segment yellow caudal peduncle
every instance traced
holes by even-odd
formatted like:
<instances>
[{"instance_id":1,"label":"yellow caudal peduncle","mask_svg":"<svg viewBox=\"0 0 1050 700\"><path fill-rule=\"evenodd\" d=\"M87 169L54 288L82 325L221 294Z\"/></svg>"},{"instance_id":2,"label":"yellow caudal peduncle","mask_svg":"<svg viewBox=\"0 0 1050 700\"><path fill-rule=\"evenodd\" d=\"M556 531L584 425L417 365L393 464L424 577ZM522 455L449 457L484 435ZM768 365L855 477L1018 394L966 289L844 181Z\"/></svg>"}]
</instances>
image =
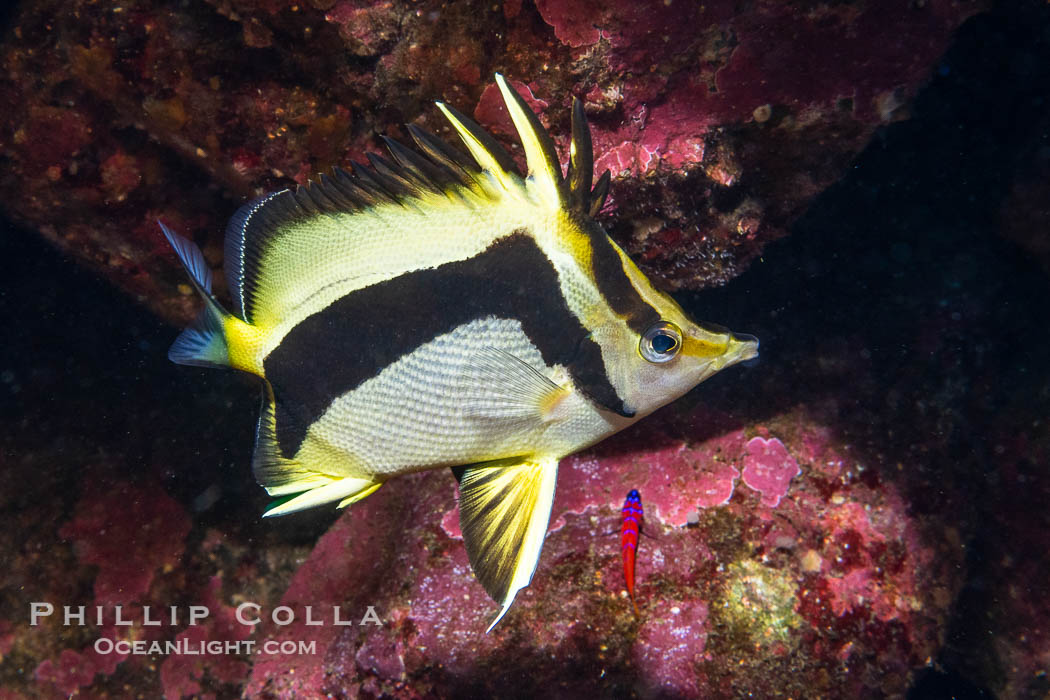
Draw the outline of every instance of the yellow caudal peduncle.
<instances>
[{"instance_id":1,"label":"yellow caudal peduncle","mask_svg":"<svg viewBox=\"0 0 1050 700\"><path fill-rule=\"evenodd\" d=\"M230 364L232 368L253 373L259 376L264 376L262 351L264 346L265 331L261 328L245 322L233 315L227 315L223 320L223 331L226 339Z\"/></svg>"}]
</instances>

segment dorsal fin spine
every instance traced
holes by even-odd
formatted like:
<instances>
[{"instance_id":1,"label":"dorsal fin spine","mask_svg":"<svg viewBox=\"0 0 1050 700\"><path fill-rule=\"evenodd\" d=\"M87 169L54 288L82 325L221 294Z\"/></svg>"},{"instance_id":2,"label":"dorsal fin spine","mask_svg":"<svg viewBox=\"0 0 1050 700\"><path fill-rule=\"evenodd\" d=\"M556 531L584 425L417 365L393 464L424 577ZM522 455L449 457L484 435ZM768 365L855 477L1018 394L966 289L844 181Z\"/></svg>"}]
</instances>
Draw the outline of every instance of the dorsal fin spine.
<instances>
[{"instance_id":1,"label":"dorsal fin spine","mask_svg":"<svg viewBox=\"0 0 1050 700\"><path fill-rule=\"evenodd\" d=\"M495 179L503 190L510 191L513 185L509 172L501 162L497 155L492 152L481 139L476 126L455 110L439 101L437 105L452 125L461 139L481 168L483 173L488 173ZM484 183L475 178L479 185L485 187Z\"/></svg>"},{"instance_id":2,"label":"dorsal fin spine","mask_svg":"<svg viewBox=\"0 0 1050 700\"><path fill-rule=\"evenodd\" d=\"M520 95L512 89L501 74L497 73L495 78L520 139L526 156L529 177L534 185L540 192L545 202L556 207L564 204L563 189L563 180L557 154L553 142L535 114L528 106Z\"/></svg>"},{"instance_id":3,"label":"dorsal fin spine","mask_svg":"<svg viewBox=\"0 0 1050 700\"><path fill-rule=\"evenodd\" d=\"M610 170L605 170L595 185L590 194L590 202L588 214L593 218L598 214L604 205L609 190L610 180Z\"/></svg>"},{"instance_id":4,"label":"dorsal fin spine","mask_svg":"<svg viewBox=\"0 0 1050 700\"><path fill-rule=\"evenodd\" d=\"M582 101L574 97L572 110L570 160L568 181L570 193L574 206L585 212L589 211L590 203L593 172L593 150L590 132L587 123Z\"/></svg>"},{"instance_id":5,"label":"dorsal fin spine","mask_svg":"<svg viewBox=\"0 0 1050 700\"><path fill-rule=\"evenodd\" d=\"M463 186L470 187L474 180L473 173L475 169L468 161L466 156L443 141L417 126L409 124L407 128L413 139L423 152L436 162L448 168Z\"/></svg>"},{"instance_id":6,"label":"dorsal fin spine","mask_svg":"<svg viewBox=\"0 0 1050 700\"><path fill-rule=\"evenodd\" d=\"M340 168L335 168L333 172L332 182L334 186L358 208L364 208L375 203L368 191L362 188L359 183L354 181L351 174Z\"/></svg>"},{"instance_id":7,"label":"dorsal fin spine","mask_svg":"<svg viewBox=\"0 0 1050 700\"><path fill-rule=\"evenodd\" d=\"M418 188L413 182L397 172L397 170L390 162L378 155L370 153L366 156L373 169L371 175L378 178L383 186L392 196L395 201L403 197L412 196L418 194Z\"/></svg>"},{"instance_id":8,"label":"dorsal fin spine","mask_svg":"<svg viewBox=\"0 0 1050 700\"><path fill-rule=\"evenodd\" d=\"M391 138L384 137L384 141L397 163L408 173L412 175L418 187L425 188L429 181L441 186L442 190L447 191L449 187L458 183L457 175L444 165L435 161L430 161Z\"/></svg>"}]
</instances>

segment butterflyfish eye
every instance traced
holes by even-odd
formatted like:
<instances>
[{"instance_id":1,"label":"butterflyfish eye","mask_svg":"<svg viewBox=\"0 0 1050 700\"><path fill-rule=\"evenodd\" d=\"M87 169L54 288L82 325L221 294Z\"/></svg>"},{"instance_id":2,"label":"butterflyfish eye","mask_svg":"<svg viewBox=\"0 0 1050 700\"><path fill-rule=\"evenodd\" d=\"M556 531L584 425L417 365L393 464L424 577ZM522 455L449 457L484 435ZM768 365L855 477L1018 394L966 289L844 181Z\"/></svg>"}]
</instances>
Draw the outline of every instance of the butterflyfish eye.
<instances>
[{"instance_id":1,"label":"butterflyfish eye","mask_svg":"<svg viewBox=\"0 0 1050 700\"><path fill-rule=\"evenodd\" d=\"M642 356L648 361L654 363L663 363L669 361L677 355L681 347L681 332L675 325L667 322L659 322L650 327L641 338L639 349Z\"/></svg>"}]
</instances>

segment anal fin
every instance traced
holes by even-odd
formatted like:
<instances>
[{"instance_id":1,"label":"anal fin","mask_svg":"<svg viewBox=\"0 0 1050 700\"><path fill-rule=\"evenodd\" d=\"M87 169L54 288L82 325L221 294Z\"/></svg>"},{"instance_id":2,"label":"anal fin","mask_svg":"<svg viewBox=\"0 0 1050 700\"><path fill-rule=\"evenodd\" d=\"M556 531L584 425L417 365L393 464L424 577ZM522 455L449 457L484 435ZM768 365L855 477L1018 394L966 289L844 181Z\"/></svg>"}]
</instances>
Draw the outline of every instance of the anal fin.
<instances>
[{"instance_id":1,"label":"anal fin","mask_svg":"<svg viewBox=\"0 0 1050 700\"><path fill-rule=\"evenodd\" d=\"M366 497L379 488L381 484L366 478L350 477L332 479L322 485L313 487L306 491L288 499L280 500L267 509L263 517L269 517L289 514L339 500L338 508L342 508Z\"/></svg>"},{"instance_id":2,"label":"anal fin","mask_svg":"<svg viewBox=\"0 0 1050 700\"><path fill-rule=\"evenodd\" d=\"M279 498L265 513L264 517L283 515L332 502L338 502L338 507L343 508L369 495L379 488L382 484L369 478L332 474L309 467L283 455L276 437L276 426L278 410L272 387L267 382L264 387L253 462L253 471L257 480L266 490L269 495ZM287 420L291 417L283 410L280 414Z\"/></svg>"},{"instance_id":3,"label":"anal fin","mask_svg":"<svg viewBox=\"0 0 1050 700\"><path fill-rule=\"evenodd\" d=\"M503 607L487 631L491 630L509 609L518 590L529 585L536 567L546 533L555 491L558 461L555 457L503 460L453 468L460 485L459 507L461 528L469 558L476 577L490 595Z\"/></svg>"}]
</instances>

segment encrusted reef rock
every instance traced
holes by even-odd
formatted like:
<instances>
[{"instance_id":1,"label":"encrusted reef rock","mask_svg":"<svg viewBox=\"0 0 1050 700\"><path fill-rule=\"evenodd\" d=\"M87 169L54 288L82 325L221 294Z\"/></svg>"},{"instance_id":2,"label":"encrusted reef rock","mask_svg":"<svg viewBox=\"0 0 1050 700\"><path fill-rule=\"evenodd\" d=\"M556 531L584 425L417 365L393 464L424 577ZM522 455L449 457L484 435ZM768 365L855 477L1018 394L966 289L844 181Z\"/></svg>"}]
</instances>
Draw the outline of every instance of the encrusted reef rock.
<instances>
[{"instance_id":1,"label":"encrusted reef rock","mask_svg":"<svg viewBox=\"0 0 1050 700\"><path fill-rule=\"evenodd\" d=\"M401 124L414 121L449 135L431 101L442 98L505 134L490 86L493 71L502 71L524 92L565 152L571 96L583 97L593 125L598 170L613 171L612 195L603 218L631 254L666 288L695 288L722 283L736 275L842 171L879 125L901 118L961 20L980 9L981 3L957 0L778 3L587 1L554 0L444 3L433 0L217 0L189 5L143 2L102 6L84 1L31 0L21 4L3 43L0 94L8 107L0 118L0 203L5 211L173 321L186 321L195 303L155 223L159 218L200 242L212 266L221 266L223 224L242 202L265 191L293 185L378 148L377 134L404 136Z\"/></svg>"},{"instance_id":2,"label":"encrusted reef rock","mask_svg":"<svg viewBox=\"0 0 1050 700\"><path fill-rule=\"evenodd\" d=\"M859 697L903 694L915 670L939 648L941 630L958 585L953 572L961 557L957 543L929 538L895 486L877 476L886 469L851 451L825 426L831 409L800 408L758 426L746 427L734 418L698 408L669 413L562 464L551 529L533 583L489 635L482 632L498 609L472 576L460 538L454 506L455 483L449 473L430 473L397 480L344 515L320 541L280 602L296 612L293 624L264 624L260 638L281 642L316 642L315 654L257 657L247 693L291 698L304 694L423 697L459 695L526 696L543 692L565 697L600 696L679 697L757 695ZM639 549L637 597L641 613L636 619L625 591L618 535L620 503L629 488L639 488L647 512ZM707 492L726 490L725 504L698 508ZM348 625L333 625L333 606ZM307 625L306 605L320 625ZM746 476L733 488L738 469Z\"/></svg>"},{"instance_id":3,"label":"encrusted reef rock","mask_svg":"<svg viewBox=\"0 0 1050 700\"><path fill-rule=\"evenodd\" d=\"M595 448L562 461L551 526L535 577L491 634L484 631L498 609L472 575L458 526L455 480L446 470L399 478L342 514L314 546L283 547L253 523L243 531L228 520L205 526L154 482L138 484L114 480L109 470L91 470L46 559L33 556L42 541L55 541L47 526L32 532L28 552L14 555L7 579L21 580L0 622L0 668L14 689L54 698L80 694L122 697L128 688L174 700L237 691L252 697L373 697L532 696L544 692L560 697L623 696L670 698L782 694L786 696L873 697L902 694L943 642L945 622L962 581L957 575L964 551L957 540L911 512L892 465L836 433L838 407L832 402L779 411L758 422L708 409L689 398ZM619 548L620 505L631 488L639 489L646 510L636 569L637 618L627 597ZM53 601L54 609L29 626L25 615L35 600ZM85 619L63 624L64 604L86 605ZM191 624L190 604L207 608L207 616ZM287 533L298 521L285 519L275 531ZM182 653L157 651L178 644Z\"/></svg>"}]
</instances>

